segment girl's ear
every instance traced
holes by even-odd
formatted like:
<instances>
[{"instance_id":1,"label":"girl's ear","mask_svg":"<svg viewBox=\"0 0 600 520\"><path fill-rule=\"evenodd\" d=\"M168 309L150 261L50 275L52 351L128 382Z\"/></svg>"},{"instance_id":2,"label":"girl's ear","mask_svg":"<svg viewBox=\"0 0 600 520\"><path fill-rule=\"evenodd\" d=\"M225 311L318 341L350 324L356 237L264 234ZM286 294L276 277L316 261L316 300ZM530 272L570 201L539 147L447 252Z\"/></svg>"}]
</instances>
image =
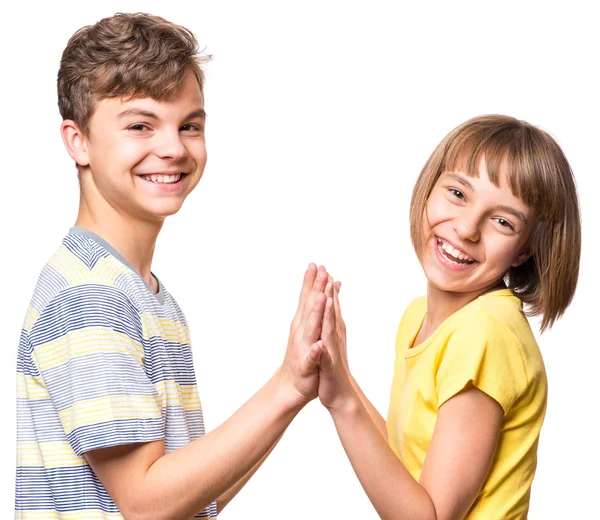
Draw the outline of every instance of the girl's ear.
<instances>
[{"instance_id":1,"label":"girl's ear","mask_svg":"<svg viewBox=\"0 0 600 520\"><path fill-rule=\"evenodd\" d=\"M533 253L529 245L527 245L521 250L519 254L511 265L512 267L516 267L522 264L528 260L532 255Z\"/></svg>"},{"instance_id":2,"label":"girl's ear","mask_svg":"<svg viewBox=\"0 0 600 520\"><path fill-rule=\"evenodd\" d=\"M89 166L89 159L85 137L77 123L71 120L64 120L61 124L61 135L65 146L69 154L76 163L80 166Z\"/></svg>"}]
</instances>

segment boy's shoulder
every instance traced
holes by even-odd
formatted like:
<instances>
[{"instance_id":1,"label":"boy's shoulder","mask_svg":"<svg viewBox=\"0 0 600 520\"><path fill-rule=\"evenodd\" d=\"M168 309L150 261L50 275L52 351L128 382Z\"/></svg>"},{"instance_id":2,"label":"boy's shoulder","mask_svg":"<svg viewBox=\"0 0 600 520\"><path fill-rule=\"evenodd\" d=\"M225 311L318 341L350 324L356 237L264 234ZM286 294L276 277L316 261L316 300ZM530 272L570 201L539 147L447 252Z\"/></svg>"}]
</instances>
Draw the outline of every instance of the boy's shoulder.
<instances>
[{"instance_id":1,"label":"boy's shoulder","mask_svg":"<svg viewBox=\"0 0 600 520\"><path fill-rule=\"evenodd\" d=\"M31 330L39 317L54 302L60 300L67 304L76 300L80 303L87 299L104 299L135 307L134 299L131 295L130 284L124 283L123 278L130 278L131 270L95 239L74 228L64 237L60 246L47 262L40 273L26 316L24 326L25 330Z\"/></svg>"}]
</instances>

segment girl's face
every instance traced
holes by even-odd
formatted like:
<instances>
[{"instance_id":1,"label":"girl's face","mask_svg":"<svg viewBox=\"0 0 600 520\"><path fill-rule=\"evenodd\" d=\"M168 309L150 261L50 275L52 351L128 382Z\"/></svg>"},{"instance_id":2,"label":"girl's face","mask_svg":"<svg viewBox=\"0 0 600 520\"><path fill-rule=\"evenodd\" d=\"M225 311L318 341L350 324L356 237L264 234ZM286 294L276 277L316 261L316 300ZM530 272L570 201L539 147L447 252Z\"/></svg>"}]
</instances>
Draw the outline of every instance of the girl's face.
<instances>
[{"instance_id":1,"label":"girl's face","mask_svg":"<svg viewBox=\"0 0 600 520\"><path fill-rule=\"evenodd\" d=\"M445 172L440 175L428 199L423 220L423 247L421 263L429 283L443 291L462 293L479 293L475 296L497 287L509 268L523 263L530 255L527 250L527 244L535 224L534 211L512 193L506 179L506 172L501 171L499 188L489 180L484 158L479 163L479 177L472 178L459 171Z\"/></svg>"}]
</instances>

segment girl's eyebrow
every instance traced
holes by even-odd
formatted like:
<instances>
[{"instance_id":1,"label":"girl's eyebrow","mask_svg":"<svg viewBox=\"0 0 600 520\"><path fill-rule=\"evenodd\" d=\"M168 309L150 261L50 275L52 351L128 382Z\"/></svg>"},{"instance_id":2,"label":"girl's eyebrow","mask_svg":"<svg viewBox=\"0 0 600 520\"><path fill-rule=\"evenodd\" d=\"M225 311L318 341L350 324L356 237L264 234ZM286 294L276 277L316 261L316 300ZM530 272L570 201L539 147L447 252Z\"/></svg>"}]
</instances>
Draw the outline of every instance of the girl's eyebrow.
<instances>
[{"instance_id":1,"label":"girl's eyebrow","mask_svg":"<svg viewBox=\"0 0 600 520\"><path fill-rule=\"evenodd\" d=\"M527 224L527 220L524 214L520 211L512 207L503 205L499 205L501 206L497 206L497 208L510 214L514 216L520 220L526 225Z\"/></svg>"},{"instance_id":2,"label":"girl's eyebrow","mask_svg":"<svg viewBox=\"0 0 600 520\"><path fill-rule=\"evenodd\" d=\"M443 176L454 180L460 184L473 191L474 189L471 183L463 176L455 173L450 172L446 172L442 174Z\"/></svg>"},{"instance_id":3,"label":"girl's eyebrow","mask_svg":"<svg viewBox=\"0 0 600 520\"><path fill-rule=\"evenodd\" d=\"M441 174L445 177L449 178L464 186L472 191L474 191L472 184L462 175L450 172ZM524 214L524 213L510 206L502 205L498 205L497 209L504 211L512 215L520 220L525 224L527 224L527 219Z\"/></svg>"}]
</instances>

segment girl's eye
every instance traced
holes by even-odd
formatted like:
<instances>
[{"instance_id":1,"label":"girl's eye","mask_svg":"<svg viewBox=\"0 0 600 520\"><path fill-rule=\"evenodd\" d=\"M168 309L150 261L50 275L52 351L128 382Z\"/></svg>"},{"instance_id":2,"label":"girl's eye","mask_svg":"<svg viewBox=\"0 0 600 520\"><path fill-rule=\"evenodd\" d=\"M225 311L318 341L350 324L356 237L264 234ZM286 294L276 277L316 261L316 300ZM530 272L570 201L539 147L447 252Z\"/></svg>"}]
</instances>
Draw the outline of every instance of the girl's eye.
<instances>
[{"instance_id":1,"label":"girl's eye","mask_svg":"<svg viewBox=\"0 0 600 520\"><path fill-rule=\"evenodd\" d=\"M507 229L514 230L514 228L512 224L508 221L503 218L499 217L495 219L500 225L500 226L505 228Z\"/></svg>"},{"instance_id":2,"label":"girl's eye","mask_svg":"<svg viewBox=\"0 0 600 520\"><path fill-rule=\"evenodd\" d=\"M448 190L453 196L462 200L465 198L463 193L459 190L454 188L452 188Z\"/></svg>"}]
</instances>

